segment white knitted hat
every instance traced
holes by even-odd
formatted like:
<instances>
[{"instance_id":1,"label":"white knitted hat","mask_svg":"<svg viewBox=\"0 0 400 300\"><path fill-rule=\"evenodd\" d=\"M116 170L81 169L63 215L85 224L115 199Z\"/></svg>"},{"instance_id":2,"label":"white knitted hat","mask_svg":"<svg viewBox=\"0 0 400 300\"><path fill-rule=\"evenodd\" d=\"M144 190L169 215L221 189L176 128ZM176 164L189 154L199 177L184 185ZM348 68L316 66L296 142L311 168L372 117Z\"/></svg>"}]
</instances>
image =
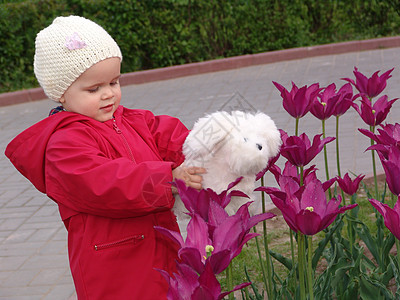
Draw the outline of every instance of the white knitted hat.
<instances>
[{"instance_id":1,"label":"white knitted hat","mask_svg":"<svg viewBox=\"0 0 400 300\"><path fill-rule=\"evenodd\" d=\"M58 102L70 85L84 72L93 65L105 59L113 57L119 57L122 61L122 54L117 44L111 36L99 25L87 19L77 16L70 16L66 17L58 17L54 19L53 23L38 33L35 41L34 72L39 83L48 97L53 100Z\"/></svg>"}]
</instances>

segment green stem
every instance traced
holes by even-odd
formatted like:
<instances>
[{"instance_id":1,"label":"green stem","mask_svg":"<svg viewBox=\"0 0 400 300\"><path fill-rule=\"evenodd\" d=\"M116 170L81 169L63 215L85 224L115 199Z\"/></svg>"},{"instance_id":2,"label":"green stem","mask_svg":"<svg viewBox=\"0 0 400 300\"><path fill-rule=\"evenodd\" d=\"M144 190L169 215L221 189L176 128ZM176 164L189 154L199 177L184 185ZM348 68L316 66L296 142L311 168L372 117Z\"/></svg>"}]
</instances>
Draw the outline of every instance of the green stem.
<instances>
[{"instance_id":1,"label":"green stem","mask_svg":"<svg viewBox=\"0 0 400 300\"><path fill-rule=\"evenodd\" d=\"M395 194L391 193L390 192L391 198L390 196L391 200L391 201L390 205L393 209L397 200L397 196Z\"/></svg>"},{"instance_id":2,"label":"green stem","mask_svg":"<svg viewBox=\"0 0 400 300\"><path fill-rule=\"evenodd\" d=\"M347 221L348 231L349 235L350 245L350 253L353 254L354 238L353 234L353 230L352 221L348 220Z\"/></svg>"},{"instance_id":3,"label":"green stem","mask_svg":"<svg viewBox=\"0 0 400 300\"><path fill-rule=\"evenodd\" d=\"M375 154L375 150L371 150L372 155L373 173L374 177L375 191L375 199L378 199L378 192L377 175L376 169ZM375 126L370 126L370 130L373 134L375 130ZM374 144L374 141L371 139L370 138L371 146L375 145Z\"/></svg>"},{"instance_id":4,"label":"green stem","mask_svg":"<svg viewBox=\"0 0 400 300\"><path fill-rule=\"evenodd\" d=\"M323 150L324 148L324 158L325 164L326 180L328 181L330 179L329 174L328 161L327 152L327 148L325 143ZM325 140L326 136L325 125L325 120L322 120L322 131L323 137ZM329 187L328 191L329 195L329 199L333 198L332 197L331 189Z\"/></svg>"},{"instance_id":5,"label":"green stem","mask_svg":"<svg viewBox=\"0 0 400 300\"><path fill-rule=\"evenodd\" d=\"M400 266L400 241L395 237L396 250L397 254L398 266ZM391 195L392 204L391 207L394 207L396 199L396 194L395 196L392 192Z\"/></svg>"},{"instance_id":6,"label":"green stem","mask_svg":"<svg viewBox=\"0 0 400 300\"><path fill-rule=\"evenodd\" d=\"M233 275L232 266L232 262L231 262L226 270L226 278L227 290L230 291L233 289ZM228 299L230 300L234 300L234 295L235 294L231 293L228 295Z\"/></svg>"},{"instance_id":7,"label":"green stem","mask_svg":"<svg viewBox=\"0 0 400 300\"><path fill-rule=\"evenodd\" d=\"M290 228L289 231L290 240L291 252L292 263L293 269L296 261L295 258L294 241L293 232ZM295 127L295 135L298 136L299 124L299 118L296 118ZM291 274L296 274L296 272L294 272ZM301 174L303 173L302 171Z\"/></svg>"},{"instance_id":8,"label":"green stem","mask_svg":"<svg viewBox=\"0 0 400 300\"><path fill-rule=\"evenodd\" d=\"M339 150L339 116L336 116L336 152L337 168L337 172L339 177L341 177L340 159Z\"/></svg>"},{"instance_id":9,"label":"green stem","mask_svg":"<svg viewBox=\"0 0 400 300\"><path fill-rule=\"evenodd\" d=\"M304 166L300 166L300 186L304 185L303 184L304 178Z\"/></svg>"},{"instance_id":10,"label":"green stem","mask_svg":"<svg viewBox=\"0 0 400 300\"><path fill-rule=\"evenodd\" d=\"M268 286L267 290L269 299L273 299L274 294L273 296L272 279L272 273L271 260L269 250L267 232L266 220L264 220L263 223L263 231L264 245L266 261L266 265L268 278ZM266 211L265 195L263 191L262 193L262 212L265 213ZM261 186L264 186L264 179L262 176L261 181Z\"/></svg>"},{"instance_id":11,"label":"green stem","mask_svg":"<svg viewBox=\"0 0 400 300\"><path fill-rule=\"evenodd\" d=\"M299 274L300 294L300 298L301 300L305 300L306 298L305 274L305 237L302 233L298 232L298 264Z\"/></svg>"},{"instance_id":12,"label":"green stem","mask_svg":"<svg viewBox=\"0 0 400 300\"><path fill-rule=\"evenodd\" d=\"M305 289L306 291L305 280L306 259L305 248L305 237L302 233L298 232L297 239L298 237L298 264L299 272L300 294L300 298L301 300L306 299L306 294ZM304 185L303 184L304 171L304 167L300 165L300 186Z\"/></svg>"},{"instance_id":13,"label":"green stem","mask_svg":"<svg viewBox=\"0 0 400 300\"><path fill-rule=\"evenodd\" d=\"M312 300L314 299L313 290L313 278L312 259L313 250L312 243L312 236L308 236L308 260L307 275L307 279L308 283L307 283L309 294L309 299Z\"/></svg>"},{"instance_id":14,"label":"green stem","mask_svg":"<svg viewBox=\"0 0 400 300\"><path fill-rule=\"evenodd\" d=\"M354 223L351 221L353 220L347 220L348 224L347 223L349 236L350 244L350 253L353 254L353 246L355 242L355 234ZM354 204L356 203L355 199L356 200L357 195L356 193L352 195L350 199L350 204ZM350 210L352 211L346 212L350 214L352 218L356 219L357 217L356 213L354 209Z\"/></svg>"},{"instance_id":15,"label":"green stem","mask_svg":"<svg viewBox=\"0 0 400 300\"><path fill-rule=\"evenodd\" d=\"M269 290L269 287L267 281L267 276L266 272L265 267L261 253L261 249L259 243L258 236L255 237L257 251L258 253L259 261L263 277L264 285L267 292L268 294ZM253 227L254 234L255 233L257 233L256 227ZM269 297L269 294L268 295Z\"/></svg>"},{"instance_id":16,"label":"green stem","mask_svg":"<svg viewBox=\"0 0 400 300\"><path fill-rule=\"evenodd\" d=\"M338 176L341 177L340 158L339 139L339 116L337 116L336 119L336 152L337 170ZM343 205L346 206L346 199L343 190L341 190L341 193L343 201ZM330 197L331 199L331 196Z\"/></svg>"},{"instance_id":17,"label":"green stem","mask_svg":"<svg viewBox=\"0 0 400 300\"><path fill-rule=\"evenodd\" d=\"M295 264L295 258L294 241L293 233L292 229L289 229L290 241L291 251L292 265L294 268Z\"/></svg>"}]
</instances>

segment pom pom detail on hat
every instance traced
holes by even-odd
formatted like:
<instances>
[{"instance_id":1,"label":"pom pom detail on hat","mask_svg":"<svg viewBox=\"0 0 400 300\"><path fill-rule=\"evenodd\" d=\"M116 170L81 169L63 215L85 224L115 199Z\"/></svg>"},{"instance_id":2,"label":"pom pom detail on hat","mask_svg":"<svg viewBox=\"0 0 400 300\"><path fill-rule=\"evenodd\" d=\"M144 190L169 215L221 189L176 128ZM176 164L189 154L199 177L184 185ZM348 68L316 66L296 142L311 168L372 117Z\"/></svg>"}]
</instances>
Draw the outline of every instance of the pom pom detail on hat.
<instances>
[{"instance_id":1,"label":"pom pom detail on hat","mask_svg":"<svg viewBox=\"0 0 400 300\"><path fill-rule=\"evenodd\" d=\"M66 43L65 46L70 50L82 49L83 48L87 46L85 42L81 40L77 32L74 32L72 36L68 36L66 39Z\"/></svg>"},{"instance_id":2,"label":"pom pom detail on hat","mask_svg":"<svg viewBox=\"0 0 400 300\"><path fill-rule=\"evenodd\" d=\"M70 85L83 73L89 68L95 64L105 59L113 57L119 57L122 61L122 55L119 47L113 38L99 25L94 22L79 16L69 16L67 17L58 17L53 20L52 24L45 28L37 34L35 45L34 68L35 76L49 98L58 102Z\"/></svg>"}]
</instances>

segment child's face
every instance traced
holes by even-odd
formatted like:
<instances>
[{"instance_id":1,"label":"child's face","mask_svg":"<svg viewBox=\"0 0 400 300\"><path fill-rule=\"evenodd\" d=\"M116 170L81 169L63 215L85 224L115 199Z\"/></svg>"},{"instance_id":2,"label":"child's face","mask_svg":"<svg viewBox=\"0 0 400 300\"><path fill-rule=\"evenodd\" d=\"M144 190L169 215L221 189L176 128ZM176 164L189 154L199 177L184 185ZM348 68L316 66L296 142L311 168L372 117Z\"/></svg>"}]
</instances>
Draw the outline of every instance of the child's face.
<instances>
[{"instance_id":1,"label":"child's face","mask_svg":"<svg viewBox=\"0 0 400 300\"><path fill-rule=\"evenodd\" d=\"M120 73L120 65L121 63L119 58L113 57L115 58L109 58L99 62L88 69L68 88L60 100L65 110L81 114L92 118L98 121L103 122L112 119L114 113L120 104L121 96L121 91L119 83Z\"/></svg>"}]
</instances>

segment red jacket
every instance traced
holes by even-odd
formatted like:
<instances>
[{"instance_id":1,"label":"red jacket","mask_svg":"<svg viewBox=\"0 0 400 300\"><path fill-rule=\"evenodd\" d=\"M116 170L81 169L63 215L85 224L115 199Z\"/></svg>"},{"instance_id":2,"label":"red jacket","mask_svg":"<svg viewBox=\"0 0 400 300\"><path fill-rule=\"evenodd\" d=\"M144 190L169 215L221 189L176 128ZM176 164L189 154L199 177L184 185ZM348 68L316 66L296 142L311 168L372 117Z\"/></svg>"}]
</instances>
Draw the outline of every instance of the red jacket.
<instances>
[{"instance_id":1,"label":"red jacket","mask_svg":"<svg viewBox=\"0 0 400 300\"><path fill-rule=\"evenodd\" d=\"M75 113L61 112L51 116L30 127L15 138L7 147L6 154L17 169L34 184L37 189L46 194L58 204L61 217L68 232L68 244L70 265L77 293L79 299L164 299L169 286L155 268L174 271L177 249L173 243L154 230L155 225L179 231L176 219L171 211L174 201L171 191L172 170L182 162L181 146L188 133L187 128L177 119L166 116L154 116L150 111L125 109L121 105L115 113L115 119L103 123Z\"/></svg>"}]
</instances>

